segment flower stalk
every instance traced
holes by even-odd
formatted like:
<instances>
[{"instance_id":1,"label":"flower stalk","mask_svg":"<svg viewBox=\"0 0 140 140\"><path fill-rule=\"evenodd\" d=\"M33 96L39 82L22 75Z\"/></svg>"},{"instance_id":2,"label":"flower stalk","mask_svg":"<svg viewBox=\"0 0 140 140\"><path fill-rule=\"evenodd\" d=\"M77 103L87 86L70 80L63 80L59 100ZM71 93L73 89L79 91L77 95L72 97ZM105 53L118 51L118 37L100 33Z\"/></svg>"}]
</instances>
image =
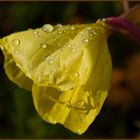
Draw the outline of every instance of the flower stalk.
<instances>
[{"instance_id":1,"label":"flower stalk","mask_svg":"<svg viewBox=\"0 0 140 140\"><path fill-rule=\"evenodd\" d=\"M126 35L129 34L131 34L138 42L140 45L140 29L133 24L133 23L122 17L109 17L107 18L106 18L105 22L110 26L112 27L112 32L118 32L125 33ZM126 33L127 32L123 32L124 30L128 32L127 34Z\"/></svg>"}]
</instances>

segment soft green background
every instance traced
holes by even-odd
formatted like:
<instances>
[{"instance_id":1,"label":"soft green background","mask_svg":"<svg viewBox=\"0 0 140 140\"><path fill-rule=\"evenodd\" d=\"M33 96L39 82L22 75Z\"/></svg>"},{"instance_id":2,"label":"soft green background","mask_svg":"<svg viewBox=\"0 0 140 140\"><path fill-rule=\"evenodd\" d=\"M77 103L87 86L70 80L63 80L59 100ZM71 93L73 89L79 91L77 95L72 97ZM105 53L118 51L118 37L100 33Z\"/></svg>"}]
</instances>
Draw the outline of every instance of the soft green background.
<instances>
[{"instance_id":1,"label":"soft green background","mask_svg":"<svg viewBox=\"0 0 140 140\"><path fill-rule=\"evenodd\" d=\"M71 132L60 125L52 125L47 123L43 121L37 113L34 107L31 93L19 88L9 80L5 74L3 67L3 55L0 50L0 138L135 138L139 135L140 131L140 120L136 126L133 123L140 119L139 116L140 109L138 105L133 106L131 110L127 111L119 106L112 107L110 103L105 102L105 103L99 115L89 128L84 134L80 136ZM29 28L36 28L41 26L46 23L55 24L60 23L64 24L87 23L95 22L97 19L106 17L111 16L116 16L120 15L123 11L123 7L122 2L104 2L99 2L0 2L0 37L5 36L14 32L25 30ZM125 60L137 51L139 51L139 45L120 34L116 34L109 38L109 48L112 56L113 62L113 68L117 67L124 68L125 66ZM135 2L131 2L131 6L138 4Z\"/></svg>"}]
</instances>

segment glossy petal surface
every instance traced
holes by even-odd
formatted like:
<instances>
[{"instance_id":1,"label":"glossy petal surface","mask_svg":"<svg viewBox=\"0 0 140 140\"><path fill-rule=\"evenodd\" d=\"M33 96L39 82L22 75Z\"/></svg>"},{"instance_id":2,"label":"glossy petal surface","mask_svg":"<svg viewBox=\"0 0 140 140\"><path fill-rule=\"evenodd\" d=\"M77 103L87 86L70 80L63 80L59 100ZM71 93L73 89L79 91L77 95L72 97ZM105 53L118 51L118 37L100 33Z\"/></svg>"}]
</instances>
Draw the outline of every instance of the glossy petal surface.
<instances>
[{"instance_id":1,"label":"glossy petal surface","mask_svg":"<svg viewBox=\"0 0 140 140\"><path fill-rule=\"evenodd\" d=\"M112 68L110 55L107 46L107 35L108 33L106 27L99 22L98 23L92 24L74 25L58 26L44 25L43 28L34 29L12 34L0 40L0 43L2 46L5 57L5 70L9 78L21 87L27 89L32 90L33 99L35 107L40 116L46 121L53 124L59 123L63 125L67 128L76 133L81 134L85 132L89 126L93 121L98 114L101 108L108 93L110 86L110 81Z\"/></svg>"}]
</instances>

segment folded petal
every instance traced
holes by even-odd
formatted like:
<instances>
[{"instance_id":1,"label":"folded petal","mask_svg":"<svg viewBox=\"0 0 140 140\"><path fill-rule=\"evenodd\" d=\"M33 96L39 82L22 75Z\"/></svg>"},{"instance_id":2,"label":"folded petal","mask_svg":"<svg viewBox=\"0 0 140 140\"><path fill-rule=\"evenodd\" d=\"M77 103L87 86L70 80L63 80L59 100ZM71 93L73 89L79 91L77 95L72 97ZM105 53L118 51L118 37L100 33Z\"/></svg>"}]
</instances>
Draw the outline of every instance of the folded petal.
<instances>
[{"instance_id":1,"label":"folded petal","mask_svg":"<svg viewBox=\"0 0 140 140\"><path fill-rule=\"evenodd\" d=\"M12 34L0 40L0 45L4 46L3 47L3 51L5 56L5 62L4 66L8 77L18 85L26 89L32 90L34 104L37 111L42 118L46 121L54 124L59 123L63 125L67 128L76 133L81 134L85 132L89 126L93 121L98 114L108 93L110 86L111 73L112 69L110 55L107 46L107 40L108 30L102 23L98 22L94 24L72 25L61 26L59 25L53 26L49 25L45 25L41 28L35 29L34 30L30 29L26 31L21 32Z\"/></svg>"},{"instance_id":2,"label":"folded petal","mask_svg":"<svg viewBox=\"0 0 140 140\"><path fill-rule=\"evenodd\" d=\"M3 49L4 57L5 55L4 62L4 66L5 72L10 80L12 81L20 87L30 91L32 90L32 84L33 84L32 80L27 77L17 65L11 55Z\"/></svg>"},{"instance_id":3,"label":"folded petal","mask_svg":"<svg viewBox=\"0 0 140 140\"><path fill-rule=\"evenodd\" d=\"M110 88L111 70L112 72L111 60L109 52L107 46L107 42L104 30L100 28L97 32L96 37L95 37L91 39L87 37L88 41L87 40L86 45L80 46L80 48L83 48L84 59L81 58L81 65L83 64L82 70L84 70L84 73L81 73L87 77L80 80L84 82L78 82L78 84L71 89L67 91L61 91L51 87L40 87L36 85L33 86L33 98L35 106L36 109L42 118L48 122L55 124L58 123L62 124L67 128L76 133L80 134L84 133L96 117L100 111L101 108L107 96L107 95ZM80 73L79 76L81 71L77 71ZM75 61L72 62L76 62L76 59ZM83 38L80 39L83 40ZM83 69L85 68L86 70Z\"/></svg>"}]
</instances>

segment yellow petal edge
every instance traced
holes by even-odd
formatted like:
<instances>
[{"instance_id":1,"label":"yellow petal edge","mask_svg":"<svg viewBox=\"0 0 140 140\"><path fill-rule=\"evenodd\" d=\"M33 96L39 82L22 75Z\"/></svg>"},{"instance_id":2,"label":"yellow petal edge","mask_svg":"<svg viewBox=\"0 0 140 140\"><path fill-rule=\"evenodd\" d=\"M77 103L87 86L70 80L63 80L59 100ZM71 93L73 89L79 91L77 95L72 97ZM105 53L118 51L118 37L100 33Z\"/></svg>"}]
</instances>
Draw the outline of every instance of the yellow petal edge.
<instances>
[{"instance_id":1,"label":"yellow petal edge","mask_svg":"<svg viewBox=\"0 0 140 140\"><path fill-rule=\"evenodd\" d=\"M112 68L111 59L107 44L108 30L101 22L97 22L94 24L70 25L63 26L57 25L53 26L49 25L45 25L41 28L34 29L30 29L26 31L15 33L0 39L0 46L4 54L5 58L4 65L5 71L10 80L11 80L19 86L28 90L32 91L32 94L35 107L40 116L46 121L53 124L59 123L63 125L70 130L76 133L81 134L85 132L98 114L107 96L108 92L110 88L110 83Z\"/></svg>"}]
</instances>

